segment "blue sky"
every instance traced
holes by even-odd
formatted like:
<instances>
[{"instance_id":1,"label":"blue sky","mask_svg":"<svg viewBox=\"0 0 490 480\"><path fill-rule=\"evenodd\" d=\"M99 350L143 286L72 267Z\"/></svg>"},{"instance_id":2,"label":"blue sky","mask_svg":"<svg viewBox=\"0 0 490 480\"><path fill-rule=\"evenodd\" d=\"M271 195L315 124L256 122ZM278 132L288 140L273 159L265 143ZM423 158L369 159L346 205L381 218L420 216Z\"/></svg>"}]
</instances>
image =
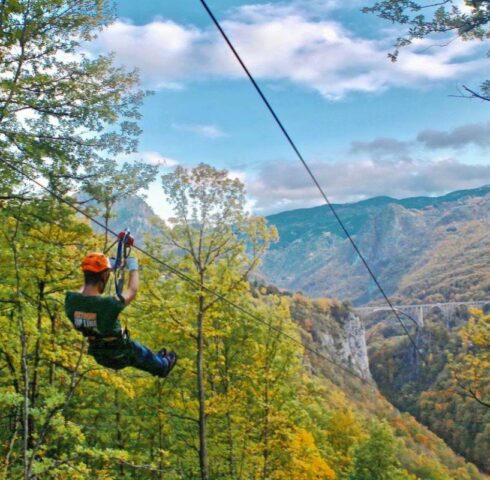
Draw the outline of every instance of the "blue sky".
<instances>
[{"instance_id":1,"label":"blue sky","mask_svg":"<svg viewBox=\"0 0 490 480\"><path fill-rule=\"evenodd\" d=\"M377 195L405 196L442 194L448 191L490 183L490 164L486 161L490 146L490 103L451 97L463 83L475 88L489 75L485 44L455 41L443 48L436 46L441 39L425 40L403 51L398 62L393 65L386 56L400 30L372 16L360 13L363 2L356 0L289 0L268 2L227 0L208 0L212 7L327 191L335 202L353 201ZM227 170L243 180L249 193L251 207L260 214L320 204L318 194L249 83L244 77L208 19L198 0L177 2L118 0L118 20L103 32L90 48L96 52L114 52L118 62L130 68L139 68L144 86L156 92L144 104L139 157L149 162L162 163L162 174L175 164L190 166L202 161ZM149 202L163 217L169 213L157 180L148 193Z\"/></svg>"}]
</instances>

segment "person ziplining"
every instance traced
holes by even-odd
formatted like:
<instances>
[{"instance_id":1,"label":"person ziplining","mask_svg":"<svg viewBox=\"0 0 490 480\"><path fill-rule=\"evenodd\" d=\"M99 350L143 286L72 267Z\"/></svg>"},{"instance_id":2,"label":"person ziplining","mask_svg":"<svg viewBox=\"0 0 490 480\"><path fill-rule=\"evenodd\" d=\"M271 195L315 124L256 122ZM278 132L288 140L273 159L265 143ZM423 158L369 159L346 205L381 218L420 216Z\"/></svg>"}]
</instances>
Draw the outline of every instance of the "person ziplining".
<instances>
[{"instance_id":1,"label":"person ziplining","mask_svg":"<svg viewBox=\"0 0 490 480\"><path fill-rule=\"evenodd\" d=\"M124 255L128 244L134 242L127 232L120 232L118 239L118 254L116 258L110 258L103 253L91 252L83 259L81 266L84 276L84 285L78 292L68 291L65 298L65 312L76 330L89 339L88 353L102 366L117 370L129 367L137 368L158 377L167 377L176 364L177 356L175 352L169 352L164 348L157 353L152 352L149 348L131 339L128 330L122 328L118 317L122 310L134 300L138 291L139 281L138 263L137 258ZM116 296L103 295L112 272L114 276L116 285ZM122 291L125 268L130 272L127 288Z\"/></svg>"}]
</instances>

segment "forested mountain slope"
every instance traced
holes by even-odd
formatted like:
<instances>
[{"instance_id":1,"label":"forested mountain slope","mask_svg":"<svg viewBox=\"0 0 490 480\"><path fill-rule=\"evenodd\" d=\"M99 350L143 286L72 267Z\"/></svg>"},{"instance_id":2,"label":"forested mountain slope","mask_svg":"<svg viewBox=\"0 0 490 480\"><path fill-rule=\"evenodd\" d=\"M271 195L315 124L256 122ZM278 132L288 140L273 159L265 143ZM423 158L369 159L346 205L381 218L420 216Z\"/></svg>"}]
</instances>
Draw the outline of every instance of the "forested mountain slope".
<instances>
[{"instance_id":1,"label":"forested mountain slope","mask_svg":"<svg viewBox=\"0 0 490 480\"><path fill-rule=\"evenodd\" d=\"M479 189L456 192L437 198L420 197L402 200L380 197L356 203L336 206L338 212L387 292L392 295L400 292L414 301L423 299L411 293L414 283L425 282L423 297L427 301L455 298L450 287L451 277L470 285L472 290L467 296L484 295L488 287L486 259L490 257L490 243L487 239L489 231L490 187L483 187ZM278 228L280 240L269 250L262 269L264 275L280 287L304 292L314 296L328 296L351 300L358 305L379 298L379 293L349 243L344 238L338 225L326 206L286 212L268 217L268 221ZM442 275L449 281L448 288L438 291L438 296L431 297L432 275Z\"/></svg>"},{"instance_id":2,"label":"forested mountain slope","mask_svg":"<svg viewBox=\"0 0 490 480\"><path fill-rule=\"evenodd\" d=\"M316 379L326 388L324 392L327 408L339 409L345 413L352 408L356 415L368 420L374 418L387 422L395 434L398 451L397 456L402 465L421 479L465 478L466 474L461 458L455 456L442 441L426 428L422 426L409 414L402 414L375 391L349 374L312 353L306 351L305 365ZM290 308L292 319L299 324L302 337L306 345L319 351L369 380L371 376L364 371L366 362L362 353L365 349L363 328L348 306L337 301L325 299L313 300L294 294ZM346 416L342 416L333 422L338 428L345 429L346 436L350 435L352 425ZM352 350L356 352L354 357L345 356L348 345L356 342L358 346ZM480 476L474 470L471 475ZM436 465L442 460L444 466ZM387 478L399 478L395 476Z\"/></svg>"},{"instance_id":3,"label":"forested mountain slope","mask_svg":"<svg viewBox=\"0 0 490 480\"><path fill-rule=\"evenodd\" d=\"M381 390L391 402L402 410L410 412L445 440L456 450L488 471L490 467L487 453L490 448L490 412L488 408L478 403L451 381L452 359L458 359L469 347L462 342L471 315L467 308L462 307L446 315L438 308L426 314L424 326L417 335L412 325L410 329L418 345L425 353L421 359L414 356L406 337L397 324L392 315L379 314L366 319L371 370ZM476 196L466 199L453 207L445 206L443 215L431 234L433 239L429 248L421 252L407 273L403 275L393 296L400 304L482 300L490 300L490 233L488 196ZM487 378L487 393L490 376L490 364L482 362L479 368L481 376ZM489 339L486 348L490 349Z\"/></svg>"},{"instance_id":4,"label":"forested mountain slope","mask_svg":"<svg viewBox=\"0 0 490 480\"><path fill-rule=\"evenodd\" d=\"M449 226L435 228L434 235L440 238L432 248L422 253L418 260L400 282L396 294L400 301L415 301L425 303L460 301L490 300L490 220L486 215L490 214L490 206L484 199L474 199L468 206L472 208L473 218L450 218L445 220ZM466 208L462 208L461 215L469 213Z\"/></svg>"},{"instance_id":5,"label":"forested mountain slope","mask_svg":"<svg viewBox=\"0 0 490 480\"><path fill-rule=\"evenodd\" d=\"M386 316L376 319L368 330L369 355L371 371L382 393L398 408L412 414L445 441L456 451L489 473L490 465L488 454L490 447L490 409L488 403L490 399L490 318L476 314L473 318L465 309L461 309L448 324L437 310L427 316L424 328L417 333L410 328L422 355L416 355L407 339L394 324L393 319ZM480 336L475 335L475 327L479 323L482 327Z\"/></svg>"}]
</instances>

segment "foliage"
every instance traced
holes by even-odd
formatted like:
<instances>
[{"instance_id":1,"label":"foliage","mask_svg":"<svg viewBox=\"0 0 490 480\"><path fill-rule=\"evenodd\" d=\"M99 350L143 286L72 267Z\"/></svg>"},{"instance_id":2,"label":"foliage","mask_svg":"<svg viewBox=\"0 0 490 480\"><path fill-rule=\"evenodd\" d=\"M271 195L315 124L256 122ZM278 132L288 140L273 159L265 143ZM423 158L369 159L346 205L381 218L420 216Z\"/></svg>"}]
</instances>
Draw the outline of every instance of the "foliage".
<instances>
[{"instance_id":1,"label":"foliage","mask_svg":"<svg viewBox=\"0 0 490 480\"><path fill-rule=\"evenodd\" d=\"M23 166L26 172L30 166L50 177L57 187L67 192L70 188L70 180L82 179L91 166L122 152L134 152L139 131L136 121L139 117L138 109L144 94L137 89L137 76L113 65L111 57L102 56L91 58L81 50L82 43L93 39L99 29L108 24L112 19L110 2L103 0L7 0L0 2L0 156ZM2 173L1 193L10 196L20 180L4 169Z\"/></svg>"},{"instance_id":2,"label":"foliage","mask_svg":"<svg viewBox=\"0 0 490 480\"><path fill-rule=\"evenodd\" d=\"M472 40L486 41L490 36L490 30L488 26L490 19L490 6L487 1L475 0L442 0L434 2L430 1L395 0L384 0L375 3L372 7L363 8L364 13L373 13L386 20L408 27L407 32L396 40L394 52L388 54L392 61L396 61L399 54L399 49L407 46L419 39L427 38L442 41L447 45L455 38L460 38L465 41ZM465 87L470 96L490 101L490 81L485 81L481 86L481 95Z\"/></svg>"},{"instance_id":3,"label":"foliage","mask_svg":"<svg viewBox=\"0 0 490 480\"><path fill-rule=\"evenodd\" d=\"M488 317L474 313L469 320L464 314L452 328L444 324L441 318L436 315L427 317L424 329L416 338L425 354L423 358L414 357L406 340L396 335L382 341L371 338L370 357L372 372L383 393L400 409L411 413L447 442L450 446L486 471L490 468L488 456L484 454L490 447L489 439L490 409L484 405L488 397L488 380L489 376L487 336L488 324Z\"/></svg>"},{"instance_id":4,"label":"foliage","mask_svg":"<svg viewBox=\"0 0 490 480\"><path fill-rule=\"evenodd\" d=\"M396 450L395 439L391 430L387 425L380 423L371 425L369 438L360 444L356 449L354 455L353 470L350 476L350 480L378 480L409 479L408 473L401 470L396 466Z\"/></svg>"},{"instance_id":5,"label":"foliage","mask_svg":"<svg viewBox=\"0 0 490 480\"><path fill-rule=\"evenodd\" d=\"M490 409L490 316L485 316L481 313L475 312L468 325L463 328L460 333L462 340L463 348L461 353L449 363L449 367L452 381L461 389L463 395L468 395L483 406Z\"/></svg>"},{"instance_id":6,"label":"foliage","mask_svg":"<svg viewBox=\"0 0 490 480\"><path fill-rule=\"evenodd\" d=\"M290 463L285 471L273 476L274 479L283 479L296 478L304 480L315 480L320 478L326 480L333 480L337 478L335 472L321 456L316 445L312 433L302 429L298 429L293 432L291 442L289 447Z\"/></svg>"}]
</instances>

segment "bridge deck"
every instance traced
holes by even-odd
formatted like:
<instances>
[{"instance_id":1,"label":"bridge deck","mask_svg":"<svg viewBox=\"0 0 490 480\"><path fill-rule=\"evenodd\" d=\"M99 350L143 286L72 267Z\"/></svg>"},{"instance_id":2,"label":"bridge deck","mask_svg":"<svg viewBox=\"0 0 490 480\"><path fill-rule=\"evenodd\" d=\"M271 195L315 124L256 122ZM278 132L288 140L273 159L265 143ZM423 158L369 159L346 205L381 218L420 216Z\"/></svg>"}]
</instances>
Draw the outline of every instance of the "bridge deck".
<instances>
[{"instance_id":1,"label":"bridge deck","mask_svg":"<svg viewBox=\"0 0 490 480\"><path fill-rule=\"evenodd\" d=\"M490 301L474 301L472 302L451 302L427 304L398 305L394 305L395 309L403 310L414 309L420 309L445 308L454 308L460 306L477 307L481 307L485 305L490 305ZM353 309L359 312L369 312L391 310L391 308L387 305L383 306L379 306L359 307Z\"/></svg>"}]
</instances>

